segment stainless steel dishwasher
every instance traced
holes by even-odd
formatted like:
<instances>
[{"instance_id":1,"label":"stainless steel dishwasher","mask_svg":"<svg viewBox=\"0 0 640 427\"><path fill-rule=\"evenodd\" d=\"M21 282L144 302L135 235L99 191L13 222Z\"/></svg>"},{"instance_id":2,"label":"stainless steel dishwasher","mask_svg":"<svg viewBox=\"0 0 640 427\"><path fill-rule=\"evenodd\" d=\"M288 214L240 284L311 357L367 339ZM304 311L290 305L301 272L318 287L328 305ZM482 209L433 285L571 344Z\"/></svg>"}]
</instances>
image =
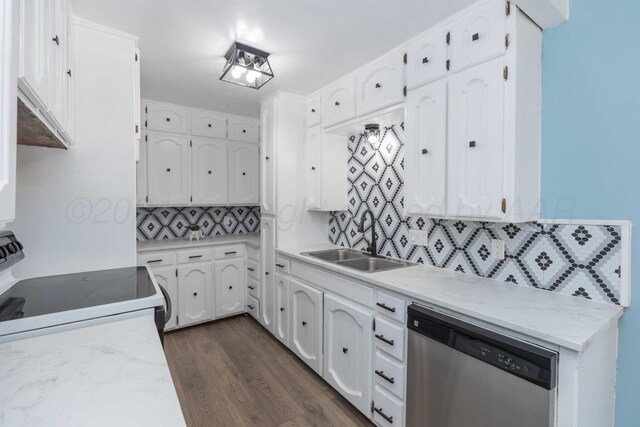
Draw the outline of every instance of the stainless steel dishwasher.
<instances>
[{"instance_id":1,"label":"stainless steel dishwasher","mask_svg":"<svg viewBox=\"0 0 640 427\"><path fill-rule=\"evenodd\" d=\"M413 304L408 308L408 345L407 402L406 427L553 427L555 416L557 353L489 331L423 307Z\"/></svg>"}]
</instances>

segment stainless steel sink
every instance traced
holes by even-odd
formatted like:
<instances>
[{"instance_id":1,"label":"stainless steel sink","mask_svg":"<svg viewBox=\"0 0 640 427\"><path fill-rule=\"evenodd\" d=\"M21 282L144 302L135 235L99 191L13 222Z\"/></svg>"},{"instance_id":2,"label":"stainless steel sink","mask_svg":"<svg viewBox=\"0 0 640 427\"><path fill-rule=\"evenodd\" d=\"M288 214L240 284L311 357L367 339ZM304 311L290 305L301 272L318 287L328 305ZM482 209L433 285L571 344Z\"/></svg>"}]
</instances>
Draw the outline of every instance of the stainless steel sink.
<instances>
[{"instance_id":1,"label":"stainless steel sink","mask_svg":"<svg viewBox=\"0 0 640 427\"><path fill-rule=\"evenodd\" d=\"M368 256L367 254L360 251L349 249L332 249L330 250L326 250L306 253L302 254L321 259L322 260L330 262L337 262L361 258Z\"/></svg>"},{"instance_id":2,"label":"stainless steel sink","mask_svg":"<svg viewBox=\"0 0 640 427\"><path fill-rule=\"evenodd\" d=\"M338 265L355 269L361 271L370 273L406 267L413 265L413 264L407 262L385 258L373 257L366 257L368 258L363 258L337 262Z\"/></svg>"},{"instance_id":3,"label":"stainless steel sink","mask_svg":"<svg viewBox=\"0 0 640 427\"><path fill-rule=\"evenodd\" d=\"M416 264L384 257L373 257L367 253L351 249L332 249L327 250L303 253L305 255L323 260L341 266L354 269L363 272L370 273L408 267Z\"/></svg>"}]
</instances>

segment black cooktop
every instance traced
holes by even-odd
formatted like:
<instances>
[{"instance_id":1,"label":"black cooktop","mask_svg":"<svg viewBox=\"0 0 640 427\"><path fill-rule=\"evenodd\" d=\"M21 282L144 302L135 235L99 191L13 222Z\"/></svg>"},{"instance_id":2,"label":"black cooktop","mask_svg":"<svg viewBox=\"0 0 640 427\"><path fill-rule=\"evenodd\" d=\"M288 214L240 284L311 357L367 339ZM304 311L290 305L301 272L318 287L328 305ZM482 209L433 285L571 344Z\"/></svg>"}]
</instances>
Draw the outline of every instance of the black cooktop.
<instances>
[{"instance_id":1,"label":"black cooktop","mask_svg":"<svg viewBox=\"0 0 640 427\"><path fill-rule=\"evenodd\" d=\"M31 317L96 306L150 297L156 294L152 281L145 267L129 267L125 268L49 276L23 280L16 283L7 291L0 296L0 321Z\"/></svg>"}]
</instances>

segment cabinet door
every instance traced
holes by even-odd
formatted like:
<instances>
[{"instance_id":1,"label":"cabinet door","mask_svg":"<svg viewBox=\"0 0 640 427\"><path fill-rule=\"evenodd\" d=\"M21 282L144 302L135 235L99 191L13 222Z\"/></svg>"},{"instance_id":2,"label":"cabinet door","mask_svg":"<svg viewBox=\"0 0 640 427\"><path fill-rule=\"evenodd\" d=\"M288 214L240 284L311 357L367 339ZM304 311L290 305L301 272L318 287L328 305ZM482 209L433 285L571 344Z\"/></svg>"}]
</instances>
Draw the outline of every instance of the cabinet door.
<instances>
[{"instance_id":1,"label":"cabinet door","mask_svg":"<svg viewBox=\"0 0 640 427\"><path fill-rule=\"evenodd\" d=\"M289 346L289 306L288 302L289 294L289 280L288 276L280 274L276 274L275 279L275 335L284 345Z\"/></svg>"},{"instance_id":2,"label":"cabinet door","mask_svg":"<svg viewBox=\"0 0 640 427\"><path fill-rule=\"evenodd\" d=\"M352 73L332 83L322 90L321 94L322 100L322 112L323 126L327 127L350 119L356 116L356 82L355 73Z\"/></svg>"},{"instance_id":3,"label":"cabinet door","mask_svg":"<svg viewBox=\"0 0 640 427\"><path fill-rule=\"evenodd\" d=\"M230 117L228 120L228 138L233 140L252 143L259 143L259 121L254 119L239 117Z\"/></svg>"},{"instance_id":4,"label":"cabinet door","mask_svg":"<svg viewBox=\"0 0 640 427\"><path fill-rule=\"evenodd\" d=\"M497 218L501 216L501 202L503 194L503 63L500 58L453 75L450 82L448 141L448 172L447 215L483 218Z\"/></svg>"},{"instance_id":5,"label":"cabinet door","mask_svg":"<svg viewBox=\"0 0 640 427\"><path fill-rule=\"evenodd\" d=\"M259 148L257 144L233 142L229 144L229 203L237 205L241 204L246 205L250 205L259 203Z\"/></svg>"},{"instance_id":6,"label":"cabinet door","mask_svg":"<svg viewBox=\"0 0 640 427\"><path fill-rule=\"evenodd\" d=\"M226 117L216 113L201 111L192 111L190 115L190 122L191 134L195 136L200 136L214 138L227 138L227 124Z\"/></svg>"},{"instance_id":7,"label":"cabinet door","mask_svg":"<svg viewBox=\"0 0 640 427\"><path fill-rule=\"evenodd\" d=\"M306 102L306 118L307 126L309 127L321 124L321 117L322 95L320 92L309 97Z\"/></svg>"},{"instance_id":8,"label":"cabinet door","mask_svg":"<svg viewBox=\"0 0 640 427\"><path fill-rule=\"evenodd\" d=\"M50 91L49 95L48 110L45 114L50 121L55 124L58 129L62 130L66 129L66 119L65 115L66 111L67 94L66 89L67 81L65 73L66 71L66 47L69 43L67 39L66 24L66 0L51 0L50 5L50 15L49 19L50 27L50 32L53 43L50 43L49 78L49 83Z\"/></svg>"},{"instance_id":9,"label":"cabinet door","mask_svg":"<svg viewBox=\"0 0 640 427\"><path fill-rule=\"evenodd\" d=\"M177 321L179 306L177 279L175 272L177 270L172 266L170 267L152 268L151 271L157 283L165 289L169 295L172 306L172 310L171 317L165 326L165 330L172 329L178 326Z\"/></svg>"},{"instance_id":10,"label":"cabinet door","mask_svg":"<svg viewBox=\"0 0 640 427\"><path fill-rule=\"evenodd\" d=\"M181 134L187 134L189 129L188 116L187 110L175 106L169 105L152 103L150 102L145 106L146 116L146 126L148 130L174 133Z\"/></svg>"},{"instance_id":11,"label":"cabinet door","mask_svg":"<svg viewBox=\"0 0 640 427\"><path fill-rule=\"evenodd\" d=\"M454 23L451 29L451 43L450 54L452 71L456 71L504 53L506 48L505 40L506 34L506 24L505 1L497 0L471 13Z\"/></svg>"},{"instance_id":12,"label":"cabinet door","mask_svg":"<svg viewBox=\"0 0 640 427\"><path fill-rule=\"evenodd\" d=\"M276 159L275 155L276 131L276 103L277 99L274 97L262 105L261 112L262 133L260 158L261 168L261 177L260 181L261 189L261 213L267 215L276 215Z\"/></svg>"},{"instance_id":13,"label":"cabinet door","mask_svg":"<svg viewBox=\"0 0 640 427\"><path fill-rule=\"evenodd\" d=\"M228 197L227 143L225 140L204 138L193 138L191 142L191 187L192 203L198 205L223 205L227 203Z\"/></svg>"},{"instance_id":14,"label":"cabinet door","mask_svg":"<svg viewBox=\"0 0 640 427\"><path fill-rule=\"evenodd\" d=\"M261 217L261 268L261 273L263 277L262 284L262 294L261 301L262 305L261 316L261 321L264 327L272 333L275 331L274 324L275 305L274 284L275 260L275 219L271 218Z\"/></svg>"},{"instance_id":15,"label":"cabinet door","mask_svg":"<svg viewBox=\"0 0 640 427\"><path fill-rule=\"evenodd\" d=\"M290 342L290 349L302 359L302 360L321 376L323 367L322 361L323 297L322 292L299 282L294 279L290 279L290 308L291 324L290 331L291 335Z\"/></svg>"},{"instance_id":16,"label":"cabinet door","mask_svg":"<svg viewBox=\"0 0 640 427\"><path fill-rule=\"evenodd\" d=\"M410 90L421 85L438 79L445 76L447 72L446 63L447 59L447 43L446 41L448 29L442 29L428 34L408 47L407 52L408 63L407 66L407 85Z\"/></svg>"},{"instance_id":17,"label":"cabinet door","mask_svg":"<svg viewBox=\"0 0 640 427\"><path fill-rule=\"evenodd\" d=\"M306 152L306 183L307 205L308 209L322 209L322 173L323 157L322 134L322 130L320 126L311 128L307 130Z\"/></svg>"},{"instance_id":18,"label":"cabinet door","mask_svg":"<svg viewBox=\"0 0 640 427\"><path fill-rule=\"evenodd\" d=\"M50 53L54 42L51 27L51 0L21 0L20 5L20 56L18 76L18 86L33 103L41 109L45 110L49 104L50 88Z\"/></svg>"},{"instance_id":19,"label":"cabinet door","mask_svg":"<svg viewBox=\"0 0 640 427\"><path fill-rule=\"evenodd\" d=\"M136 164L136 205L145 205L147 201L147 170L148 158L147 141L148 137L146 136L139 141L139 160Z\"/></svg>"},{"instance_id":20,"label":"cabinet door","mask_svg":"<svg viewBox=\"0 0 640 427\"><path fill-rule=\"evenodd\" d=\"M324 307L324 378L330 384L351 403L362 412L366 414L370 413L372 370L371 372L372 346L372 327L373 317L372 312L360 308L337 297L325 294Z\"/></svg>"},{"instance_id":21,"label":"cabinet door","mask_svg":"<svg viewBox=\"0 0 640 427\"><path fill-rule=\"evenodd\" d=\"M215 262L215 294L214 298L215 316L217 318L234 314L240 313L245 311L245 298L246 274L244 268L244 259L240 258L235 259Z\"/></svg>"},{"instance_id":22,"label":"cabinet door","mask_svg":"<svg viewBox=\"0 0 640 427\"><path fill-rule=\"evenodd\" d=\"M447 79L443 79L409 92L407 99L405 159L406 176L405 205L407 213L416 214L428 214L440 216L445 214L446 149L447 121Z\"/></svg>"},{"instance_id":23,"label":"cabinet door","mask_svg":"<svg viewBox=\"0 0 640 427\"><path fill-rule=\"evenodd\" d=\"M380 59L362 67L357 72L357 114L362 115L403 101L404 97L403 93L404 61L402 52L394 52Z\"/></svg>"},{"instance_id":24,"label":"cabinet door","mask_svg":"<svg viewBox=\"0 0 640 427\"><path fill-rule=\"evenodd\" d=\"M211 263L202 263L178 268L178 306L179 326L186 326L191 324L208 320L212 318L211 300L212 280L212 268Z\"/></svg>"},{"instance_id":25,"label":"cabinet door","mask_svg":"<svg viewBox=\"0 0 640 427\"><path fill-rule=\"evenodd\" d=\"M149 203L171 205L187 204L189 200L189 177L190 155L189 144L186 137L163 134L155 134L149 133L147 145L148 153L148 189Z\"/></svg>"}]
</instances>

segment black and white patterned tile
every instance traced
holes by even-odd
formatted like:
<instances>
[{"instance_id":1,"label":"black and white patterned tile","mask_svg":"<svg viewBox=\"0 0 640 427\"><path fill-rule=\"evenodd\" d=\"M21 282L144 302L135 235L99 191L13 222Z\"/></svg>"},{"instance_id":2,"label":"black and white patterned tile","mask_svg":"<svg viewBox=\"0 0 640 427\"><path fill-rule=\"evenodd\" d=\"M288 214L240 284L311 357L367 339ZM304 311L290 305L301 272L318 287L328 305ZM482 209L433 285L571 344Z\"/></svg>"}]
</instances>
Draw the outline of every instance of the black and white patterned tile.
<instances>
[{"instance_id":1,"label":"black and white patterned tile","mask_svg":"<svg viewBox=\"0 0 640 427\"><path fill-rule=\"evenodd\" d=\"M357 229L363 211L371 208L376 218L376 231L379 254L495 279L506 282L620 305L621 272L621 230L619 226L607 225L572 225L529 223L521 224L509 224L436 219L403 216L404 123L384 129L379 147L373 147L363 135L351 137L348 142L349 151L348 170L349 190L347 212L332 212L329 224L329 237L332 244L364 250L368 245L370 227L360 234ZM409 229L428 230L429 243L426 247L409 244ZM490 252L492 238L505 241L505 260L495 260Z\"/></svg>"},{"instance_id":2,"label":"black and white patterned tile","mask_svg":"<svg viewBox=\"0 0 640 427\"><path fill-rule=\"evenodd\" d=\"M179 238L188 236L188 230L191 225L199 225L206 236L251 233L259 231L260 219L260 212L259 207L187 207L183 208L167 207L158 207L156 208L138 208L136 212L137 236L137 241Z\"/></svg>"}]
</instances>

